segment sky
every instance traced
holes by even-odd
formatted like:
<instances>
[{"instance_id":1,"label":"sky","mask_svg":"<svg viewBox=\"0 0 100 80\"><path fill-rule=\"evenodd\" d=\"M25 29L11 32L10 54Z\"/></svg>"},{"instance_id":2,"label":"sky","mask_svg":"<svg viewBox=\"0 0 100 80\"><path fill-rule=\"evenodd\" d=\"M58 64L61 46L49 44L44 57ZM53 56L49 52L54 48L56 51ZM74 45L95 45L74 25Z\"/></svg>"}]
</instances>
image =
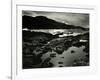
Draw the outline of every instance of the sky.
<instances>
[{"instance_id":1,"label":"sky","mask_svg":"<svg viewBox=\"0 0 100 80\"><path fill-rule=\"evenodd\" d=\"M45 16L46 17L57 21L60 22L71 25L80 26L85 28L89 28L89 14L81 13L75 13L61 12L52 12L38 11L22 11L22 15L33 16L31 17L41 16Z\"/></svg>"}]
</instances>

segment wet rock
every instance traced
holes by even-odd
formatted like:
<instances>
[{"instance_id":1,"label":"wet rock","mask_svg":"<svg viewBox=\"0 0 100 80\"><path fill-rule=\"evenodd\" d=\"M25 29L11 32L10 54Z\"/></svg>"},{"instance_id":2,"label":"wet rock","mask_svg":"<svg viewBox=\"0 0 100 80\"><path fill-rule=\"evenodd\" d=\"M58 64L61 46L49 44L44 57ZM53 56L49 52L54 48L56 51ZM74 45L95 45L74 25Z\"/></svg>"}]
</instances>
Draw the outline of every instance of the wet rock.
<instances>
[{"instance_id":1,"label":"wet rock","mask_svg":"<svg viewBox=\"0 0 100 80\"><path fill-rule=\"evenodd\" d=\"M71 50L71 54L75 53L75 51L73 50Z\"/></svg>"}]
</instances>

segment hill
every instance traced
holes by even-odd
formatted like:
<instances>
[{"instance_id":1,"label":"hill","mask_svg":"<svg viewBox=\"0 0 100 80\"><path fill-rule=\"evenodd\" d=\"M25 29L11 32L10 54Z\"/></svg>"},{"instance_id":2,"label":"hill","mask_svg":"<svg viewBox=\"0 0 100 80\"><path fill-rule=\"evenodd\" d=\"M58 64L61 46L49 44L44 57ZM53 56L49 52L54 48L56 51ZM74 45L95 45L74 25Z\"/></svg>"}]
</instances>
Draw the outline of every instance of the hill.
<instances>
[{"instance_id":1,"label":"hill","mask_svg":"<svg viewBox=\"0 0 100 80\"><path fill-rule=\"evenodd\" d=\"M43 16L35 16L37 17L25 16L26 15L22 16L22 24L23 28L34 29L76 29L87 30L89 29L85 28L79 26L69 25L64 23L58 22L56 21Z\"/></svg>"}]
</instances>

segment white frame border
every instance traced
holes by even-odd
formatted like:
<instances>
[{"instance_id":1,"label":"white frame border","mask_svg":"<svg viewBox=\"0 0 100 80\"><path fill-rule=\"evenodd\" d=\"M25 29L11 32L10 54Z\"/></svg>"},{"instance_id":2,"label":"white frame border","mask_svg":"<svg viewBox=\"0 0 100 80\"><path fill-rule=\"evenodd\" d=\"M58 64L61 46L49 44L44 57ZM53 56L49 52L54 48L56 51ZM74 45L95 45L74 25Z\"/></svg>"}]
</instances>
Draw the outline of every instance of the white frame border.
<instances>
[{"instance_id":1,"label":"white frame border","mask_svg":"<svg viewBox=\"0 0 100 80\"><path fill-rule=\"evenodd\" d=\"M12 70L11 68L12 72L11 70L12 74L11 72L12 78L12 80L18 79L19 80L20 77L22 80L23 80L23 74L18 75L20 74L18 74L19 70L17 73L17 69L18 65L15 65L19 62L17 62L18 60L18 56L16 56L16 55L18 51L17 46L18 48L17 40L18 42L17 38L18 40L17 35L18 37L17 29L18 28L16 28L18 24L17 24L16 20L17 22L17 17L18 17L16 13L17 13L17 8L18 6L22 6L26 4L17 4L16 7L16 10L15 7L15 6L13 6L12 13L12 26L15 26L13 27L12 28ZM69 5L71 6L67 5L68 6L63 5L63 6L59 4L59 6L57 5L58 6L54 5L49 4L48 6L47 5L46 3L46 5L42 4L40 5L34 4L30 5L30 4L27 6L33 6L44 7L50 7L55 8L53 7L60 8L71 8L76 9L74 8L81 9L86 9L91 11L92 9L93 13L93 18L94 20L90 20L94 23L89 25L92 26L90 25L95 26L96 25L95 21L96 21L96 17L95 8L93 7L88 6L90 7L88 7L84 6L86 7L80 6L81 7L77 6L75 6ZM93 73L91 74L95 74L97 69L95 68L97 67L96 60L93 62L95 62L94 67L90 68L90 71L89 73L88 69L89 70L88 68L87 71L83 72L82 75L83 75L87 74L85 75ZM92 35L96 36L96 29L92 27L92 29L90 29L92 33L91 32L92 36L94 36ZM43 74L44 71L43 69L39 70L41 69L37 69L36 72L38 71L42 73L40 73L42 76L41 77L43 77L42 72ZM51 71L50 69L51 73L54 72L54 74L56 74L57 68L53 68ZM32 78L39 77L39 76L32 76L34 77L26 75L29 77L27 78ZM70 70L69 71L72 71L72 73L69 74L69 72L68 73L69 75L68 76L72 75L73 72L74 71ZM62 75L66 74L66 71L64 72L58 75L64 74ZM91 37L91 38L94 43L94 37ZM57 71L60 72L63 70L61 69L59 70ZM97 53L95 48L94 52ZM48 71L48 69L45 70L47 73ZM51 77L48 74L47 77ZM52 78L54 76L56 75L53 75L52 74ZM76 75L80 75L80 73L79 73ZM73 75L76 73L75 71ZM93 59L94 61L94 56ZM14 8L15 10L13 10ZM95 57L97 57L96 55ZM92 68L92 72L91 70ZM96 48L96 45L95 46ZM44 74L45 76L45 73Z\"/></svg>"}]
</instances>

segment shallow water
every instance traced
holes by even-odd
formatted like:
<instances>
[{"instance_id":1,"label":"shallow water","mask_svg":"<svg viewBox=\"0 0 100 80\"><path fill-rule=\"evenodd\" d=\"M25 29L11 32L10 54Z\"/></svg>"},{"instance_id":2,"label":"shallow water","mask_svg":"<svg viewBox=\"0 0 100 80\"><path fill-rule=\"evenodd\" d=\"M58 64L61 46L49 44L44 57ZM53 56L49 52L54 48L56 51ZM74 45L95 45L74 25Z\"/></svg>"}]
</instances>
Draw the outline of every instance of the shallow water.
<instances>
[{"instance_id":1,"label":"shallow water","mask_svg":"<svg viewBox=\"0 0 100 80\"><path fill-rule=\"evenodd\" d=\"M85 47L86 46L78 47L80 48L76 47L73 46L71 47L67 50L66 50L61 54L59 54L53 51L52 52L48 52L41 57L43 61L44 59L45 61L45 59L50 57L50 54L56 54L56 57L52 58L51 58L50 62L53 63L54 66L53 67L65 66L63 67L67 66L71 66L73 64L74 60L82 58L80 59L84 59L86 54L83 50ZM74 51L72 54L71 51ZM62 62L60 65L59 62Z\"/></svg>"}]
</instances>

